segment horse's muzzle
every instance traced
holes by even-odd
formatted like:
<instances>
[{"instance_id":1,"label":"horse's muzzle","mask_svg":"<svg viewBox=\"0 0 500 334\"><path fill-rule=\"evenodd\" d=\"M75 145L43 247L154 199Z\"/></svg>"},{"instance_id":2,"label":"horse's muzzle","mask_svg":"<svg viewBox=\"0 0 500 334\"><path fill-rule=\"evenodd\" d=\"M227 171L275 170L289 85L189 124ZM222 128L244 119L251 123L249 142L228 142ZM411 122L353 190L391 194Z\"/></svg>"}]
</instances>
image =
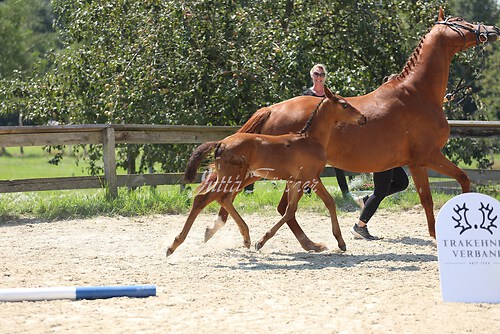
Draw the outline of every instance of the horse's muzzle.
<instances>
[{"instance_id":1,"label":"horse's muzzle","mask_svg":"<svg viewBox=\"0 0 500 334\"><path fill-rule=\"evenodd\" d=\"M358 121L358 125L365 125L367 121L367 119L363 114L362 116Z\"/></svg>"},{"instance_id":2,"label":"horse's muzzle","mask_svg":"<svg viewBox=\"0 0 500 334\"><path fill-rule=\"evenodd\" d=\"M491 26L491 29L487 29L486 36L487 34L487 40L488 42L492 42L498 40L500 37L500 28L495 26Z\"/></svg>"},{"instance_id":3,"label":"horse's muzzle","mask_svg":"<svg viewBox=\"0 0 500 334\"><path fill-rule=\"evenodd\" d=\"M495 38L496 41L500 36L500 28L495 26L493 26L493 29L496 35Z\"/></svg>"}]
</instances>

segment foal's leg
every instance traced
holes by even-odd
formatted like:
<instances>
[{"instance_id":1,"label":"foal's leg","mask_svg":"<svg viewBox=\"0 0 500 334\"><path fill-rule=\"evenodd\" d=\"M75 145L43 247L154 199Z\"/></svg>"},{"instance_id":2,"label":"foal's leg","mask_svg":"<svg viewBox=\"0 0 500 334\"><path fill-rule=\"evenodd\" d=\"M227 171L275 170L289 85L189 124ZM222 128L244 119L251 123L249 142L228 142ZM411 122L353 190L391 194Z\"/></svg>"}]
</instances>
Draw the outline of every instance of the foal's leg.
<instances>
[{"instance_id":1,"label":"foal's leg","mask_svg":"<svg viewBox=\"0 0 500 334\"><path fill-rule=\"evenodd\" d=\"M342 237L341 230L338 222L336 210L336 205L334 200L332 196L328 192L324 185L321 181L319 177L318 178L319 182L316 185L314 189L317 195L321 198L328 209L331 217L332 227L332 231L338 243L338 247L343 251L346 251L346 246L345 242Z\"/></svg>"},{"instance_id":2,"label":"foal's leg","mask_svg":"<svg viewBox=\"0 0 500 334\"><path fill-rule=\"evenodd\" d=\"M167 257L173 253L176 249L179 246L183 243L188 234L190 229L196 218L203 209L204 208L223 194L209 191L208 193L200 194L195 196L191 210L180 234L176 236L172 244L167 248L166 253Z\"/></svg>"},{"instance_id":3,"label":"foal's leg","mask_svg":"<svg viewBox=\"0 0 500 334\"><path fill-rule=\"evenodd\" d=\"M261 249L268 240L273 237L280 227L285 223L291 219L295 219L295 214L298 206L298 202L300 199L303 193L300 188L295 186L298 184L294 183L291 187L288 182L287 185L286 192L288 196L288 205L282 218L267 232L265 234L255 245L256 250Z\"/></svg>"},{"instance_id":4,"label":"foal's leg","mask_svg":"<svg viewBox=\"0 0 500 334\"><path fill-rule=\"evenodd\" d=\"M221 206L219 210L218 214L215 220L214 221L213 225L209 226L206 227L205 233L204 242L206 242L213 237L213 236L218 230L224 226L227 221L229 214L227 210L222 206ZM237 194L238 193L234 193L233 196L233 201Z\"/></svg>"},{"instance_id":5,"label":"foal's leg","mask_svg":"<svg viewBox=\"0 0 500 334\"><path fill-rule=\"evenodd\" d=\"M205 240L203 241L207 242L218 230L224 226L227 221L229 213L228 212L222 205L218 213L217 217L214 222L212 226L207 226L205 232ZM240 188L242 189L248 185L258 180L260 178L251 178L246 180L245 181ZM235 198L239 192L233 192L231 201L234 201Z\"/></svg>"},{"instance_id":6,"label":"foal's leg","mask_svg":"<svg viewBox=\"0 0 500 334\"><path fill-rule=\"evenodd\" d=\"M304 250L309 251L320 252L324 251L328 249L325 244L321 243L314 242L308 238L308 237L302 229L295 218L293 218L287 221L287 224L301 245ZM284 192L281 199L277 209L280 214L283 216L288 205L288 197L286 192Z\"/></svg>"},{"instance_id":7,"label":"foal's leg","mask_svg":"<svg viewBox=\"0 0 500 334\"><path fill-rule=\"evenodd\" d=\"M248 226L247 225L239 214L234 207L232 202L233 202L234 197L232 193L228 193L223 195L219 202L227 211L235 221L239 228L240 232L243 237L244 244L248 249L251 244Z\"/></svg>"}]
</instances>

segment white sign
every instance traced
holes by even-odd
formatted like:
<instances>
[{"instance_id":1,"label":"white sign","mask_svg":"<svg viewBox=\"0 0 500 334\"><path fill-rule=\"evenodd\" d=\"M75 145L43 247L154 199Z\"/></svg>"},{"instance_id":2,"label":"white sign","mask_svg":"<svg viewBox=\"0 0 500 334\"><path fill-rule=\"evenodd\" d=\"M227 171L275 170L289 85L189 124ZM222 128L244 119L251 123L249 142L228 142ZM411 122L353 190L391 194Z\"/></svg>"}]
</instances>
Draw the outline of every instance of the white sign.
<instances>
[{"instance_id":1,"label":"white sign","mask_svg":"<svg viewBox=\"0 0 500 334\"><path fill-rule=\"evenodd\" d=\"M436 227L436 231L440 277L443 301L448 302L479 302L500 303L500 202L489 196L477 193L465 193L451 199L443 206L438 215Z\"/></svg>"}]
</instances>

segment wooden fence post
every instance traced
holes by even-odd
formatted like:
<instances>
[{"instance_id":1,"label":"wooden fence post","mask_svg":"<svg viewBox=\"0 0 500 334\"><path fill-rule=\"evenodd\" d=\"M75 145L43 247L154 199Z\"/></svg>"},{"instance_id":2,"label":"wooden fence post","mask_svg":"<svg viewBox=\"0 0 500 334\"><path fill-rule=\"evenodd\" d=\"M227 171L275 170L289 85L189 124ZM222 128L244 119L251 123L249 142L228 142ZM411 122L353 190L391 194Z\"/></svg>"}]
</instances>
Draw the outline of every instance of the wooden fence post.
<instances>
[{"instance_id":1,"label":"wooden fence post","mask_svg":"<svg viewBox=\"0 0 500 334\"><path fill-rule=\"evenodd\" d=\"M105 181L107 196L113 198L117 198L118 194L117 181L116 165L115 140L115 133L114 128L110 126L111 127L106 127L103 131L103 153L104 171Z\"/></svg>"}]
</instances>

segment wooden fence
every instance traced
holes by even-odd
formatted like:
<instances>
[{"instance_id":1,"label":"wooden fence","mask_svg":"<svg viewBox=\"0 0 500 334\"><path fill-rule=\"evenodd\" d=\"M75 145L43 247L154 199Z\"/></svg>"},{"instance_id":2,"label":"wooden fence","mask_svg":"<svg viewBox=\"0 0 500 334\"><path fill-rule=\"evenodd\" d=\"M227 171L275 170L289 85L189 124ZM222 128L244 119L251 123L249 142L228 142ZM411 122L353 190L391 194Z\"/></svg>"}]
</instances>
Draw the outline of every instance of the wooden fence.
<instances>
[{"instance_id":1,"label":"wooden fence","mask_svg":"<svg viewBox=\"0 0 500 334\"><path fill-rule=\"evenodd\" d=\"M149 174L117 175L116 170L115 144L177 144L200 143L207 141L218 140L237 131L239 127L217 126L175 126L153 125L70 125L66 126L28 126L0 127L0 147L90 144L103 144L104 176L92 176L45 178L0 181L0 193L15 192L96 188L106 187L108 194L112 197L117 197L118 187L137 187L147 185L151 186L181 183L182 174ZM471 121L449 121L452 137L491 137L500 135L500 121L491 122ZM483 183L489 180L500 181L500 171L483 170L467 170L468 174L475 183ZM323 176L334 176L333 168L326 168ZM441 177L438 173L429 171L429 175L433 177Z\"/></svg>"}]
</instances>

